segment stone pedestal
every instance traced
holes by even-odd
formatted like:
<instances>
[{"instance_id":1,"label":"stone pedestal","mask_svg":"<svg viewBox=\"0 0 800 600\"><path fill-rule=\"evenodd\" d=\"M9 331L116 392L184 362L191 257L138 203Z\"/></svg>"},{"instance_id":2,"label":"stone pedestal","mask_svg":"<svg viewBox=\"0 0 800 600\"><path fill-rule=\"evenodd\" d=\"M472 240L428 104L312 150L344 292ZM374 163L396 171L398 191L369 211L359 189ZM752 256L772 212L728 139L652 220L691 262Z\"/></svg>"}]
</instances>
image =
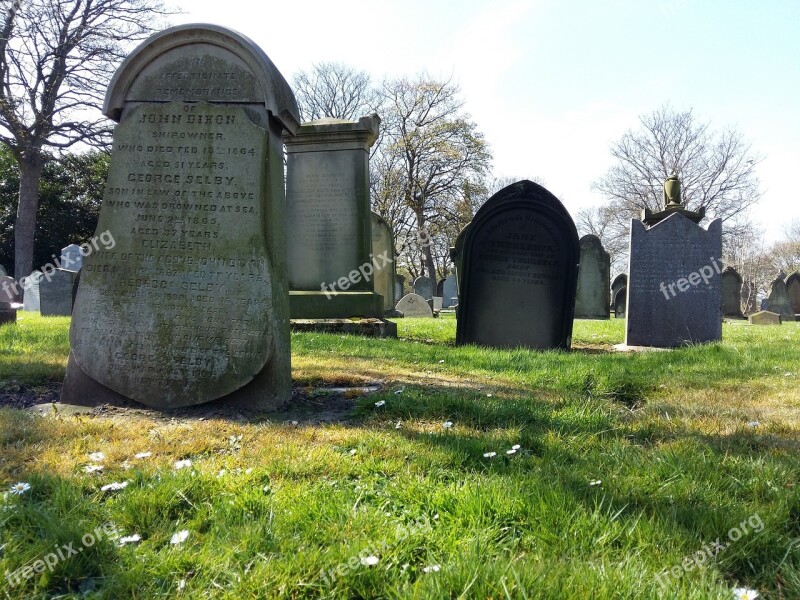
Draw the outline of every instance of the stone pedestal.
<instances>
[{"instance_id":1,"label":"stone pedestal","mask_svg":"<svg viewBox=\"0 0 800 600\"><path fill-rule=\"evenodd\" d=\"M284 141L287 149L287 216L290 304L291 318L296 319L318 318L381 317L384 311L384 299L375 290L375 272L385 266L384 259L372 253L372 241L369 194L369 149L377 138L380 119L374 115L355 122L335 119L324 119L303 124L293 136L287 136Z\"/></svg>"}]
</instances>

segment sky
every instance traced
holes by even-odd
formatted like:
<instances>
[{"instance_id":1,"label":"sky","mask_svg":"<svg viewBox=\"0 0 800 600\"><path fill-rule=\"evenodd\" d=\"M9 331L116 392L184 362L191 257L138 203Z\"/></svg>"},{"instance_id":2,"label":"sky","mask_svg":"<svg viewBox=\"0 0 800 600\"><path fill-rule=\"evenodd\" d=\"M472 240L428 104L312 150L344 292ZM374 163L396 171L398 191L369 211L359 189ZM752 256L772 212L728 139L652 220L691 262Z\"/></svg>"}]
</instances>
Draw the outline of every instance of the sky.
<instances>
[{"instance_id":1,"label":"sky","mask_svg":"<svg viewBox=\"0 0 800 600\"><path fill-rule=\"evenodd\" d=\"M562 200L573 216L582 208L605 201L591 186L613 163L609 147L629 129L638 129L639 118L668 103L674 110L693 110L695 117L718 131L734 127L764 159L757 171L764 195L750 216L766 230L766 240L778 241L792 219L800 220L800 204L792 192L800 162L800 0L684 0L526 0L460 1L414 0L251 2L240 0L179 0L171 2L185 13L172 18L173 24L206 22L226 26L244 34L260 45L287 80L320 61L339 61L370 74L374 81L426 72L435 78L450 79L460 86L465 107L492 148L494 176L537 177Z\"/></svg>"}]
</instances>

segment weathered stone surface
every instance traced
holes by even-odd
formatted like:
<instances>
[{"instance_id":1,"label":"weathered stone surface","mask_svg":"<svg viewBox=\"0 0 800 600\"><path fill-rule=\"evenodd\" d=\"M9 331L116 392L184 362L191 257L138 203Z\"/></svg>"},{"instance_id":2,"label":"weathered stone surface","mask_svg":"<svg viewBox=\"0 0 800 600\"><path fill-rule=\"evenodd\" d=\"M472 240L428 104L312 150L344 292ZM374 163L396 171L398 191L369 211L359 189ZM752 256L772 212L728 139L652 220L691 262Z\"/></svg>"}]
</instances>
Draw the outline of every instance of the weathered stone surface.
<instances>
[{"instance_id":1,"label":"weathered stone surface","mask_svg":"<svg viewBox=\"0 0 800 600\"><path fill-rule=\"evenodd\" d=\"M734 318L743 318L741 307L742 278L733 267L726 267L721 274L722 282L723 316Z\"/></svg>"},{"instance_id":2,"label":"weathered stone surface","mask_svg":"<svg viewBox=\"0 0 800 600\"><path fill-rule=\"evenodd\" d=\"M287 152L287 199L289 242L288 248L291 318L314 318L381 317L384 311L383 298L376 294L374 277L376 268L392 266L384 262L391 257L375 255L371 250L372 242L369 190L369 149L377 138L380 120L376 114L356 122L334 119L324 119L303 124L294 136L287 136L285 141Z\"/></svg>"},{"instance_id":3,"label":"weathered stone surface","mask_svg":"<svg viewBox=\"0 0 800 600\"><path fill-rule=\"evenodd\" d=\"M449 308L458 303L458 294L455 274L451 274L444 280L442 294L443 292L443 308Z\"/></svg>"},{"instance_id":4,"label":"weathered stone surface","mask_svg":"<svg viewBox=\"0 0 800 600\"><path fill-rule=\"evenodd\" d=\"M795 272L788 276L785 281L786 286L792 309L795 315L800 315L800 273Z\"/></svg>"},{"instance_id":5,"label":"weathered stone surface","mask_svg":"<svg viewBox=\"0 0 800 600\"><path fill-rule=\"evenodd\" d=\"M767 299L766 310L772 312L780 314L782 321L795 321L795 315L785 282L783 276L779 275L770 285L770 291Z\"/></svg>"},{"instance_id":6,"label":"weathered stone surface","mask_svg":"<svg viewBox=\"0 0 800 600\"><path fill-rule=\"evenodd\" d=\"M632 219L628 281L626 346L675 347L692 343L701 343L721 340L722 328L721 267L719 263L722 251L722 225L719 219L712 221L707 230L676 212L648 229L640 220Z\"/></svg>"},{"instance_id":7,"label":"weathered stone surface","mask_svg":"<svg viewBox=\"0 0 800 600\"><path fill-rule=\"evenodd\" d=\"M375 292L383 296L383 305L384 311L392 311L396 305L395 286L395 255L394 238L392 230L388 223L373 211L371 215L372 249L373 255L379 257L387 256L391 262L386 262L381 258L379 258L374 277Z\"/></svg>"},{"instance_id":8,"label":"weathered stone surface","mask_svg":"<svg viewBox=\"0 0 800 600\"><path fill-rule=\"evenodd\" d=\"M780 325L782 321L780 314L768 311L759 311L749 316L748 320L751 325Z\"/></svg>"},{"instance_id":9,"label":"weathered stone surface","mask_svg":"<svg viewBox=\"0 0 800 600\"><path fill-rule=\"evenodd\" d=\"M97 230L113 232L117 245L85 257L70 333L72 349L62 393L62 401L78 404L129 398L160 409L187 406L225 397L227 403L262 409L282 407L291 396L282 132L297 128L297 108L288 86L261 49L242 36L218 26L178 26L149 38L123 63L111 83L104 108L106 115L120 121L115 130L110 169Z\"/></svg>"},{"instance_id":10,"label":"weathered stone surface","mask_svg":"<svg viewBox=\"0 0 800 600\"><path fill-rule=\"evenodd\" d=\"M435 289L432 279L426 276L420 276L415 279L413 283L414 293L428 300L432 299L434 295Z\"/></svg>"},{"instance_id":11,"label":"weathered stone surface","mask_svg":"<svg viewBox=\"0 0 800 600\"><path fill-rule=\"evenodd\" d=\"M443 298L439 296L434 296L432 299L432 307L435 312L438 312L442 310L443 306Z\"/></svg>"},{"instance_id":12,"label":"weathered stone surface","mask_svg":"<svg viewBox=\"0 0 800 600\"><path fill-rule=\"evenodd\" d=\"M33 271L27 278L23 287L24 291L23 296L23 311L36 312L40 311L40 282L42 278L42 273L39 271Z\"/></svg>"},{"instance_id":13,"label":"weathered stone surface","mask_svg":"<svg viewBox=\"0 0 800 600\"><path fill-rule=\"evenodd\" d=\"M80 270L83 264L83 256L80 245L72 244L62 249L60 260L60 268L76 272Z\"/></svg>"},{"instance_id":14,"label":"weathered stone surface","mask_svg":"<svg viewBox=\"0 0 800 600\"><path fill-rule=\"evenodd\" d=\"M396 306L396 310L408 318L415 317L426 317L431 318L433 317L433 313L429 304L423 297L412 293L413 294L408 294L401 299Z\"/></svg>"},{"instance_id":15,"label":"weathered stone surface","mask_svg":"<svg viewBox=\"0 0 800 600\"><path fill-rule=\"evenodd\" d=\"M497 347L561 348L570 349L579 256L579 242L575 226L569 214L559 200L544 188L529 181L520 181L498 192L480 208L466 231L460 258L457 344L474 344Z\"/></svg>"},{"instance_id":16,"label":"weathered stone surface","mask_svg":"<svg viewBox=\"0 0 800 600\"><path fill-rule=\"evenodd\" d=\"M580 263L576 295L575 318L594 319L608 319L610 315L608 292L610 284L610 255L605 250L600 239L593 235L585 235L580 240Z\"/></svg>"},{"instance_id":17,"label":"weathered stone surface","mask_svg":"<svg viewBox=\"0 0 800 600\"><path fill-rule=\"evenodd\" d=\"M23 289L15 280L13 277L7 276L0 276L0 302L9 303L17 303L21 302Z\"/></svg>"},{"instance_id":18,"label":"weathered stone surface","mask_svg":"<svg viewBox=\"0 0 800 600\"><path fill-rule=\"evenodd\" d=\"M0 277L8 276L8 272L7 271L3 265L0 265Z\"/></svg>"},{"instance_id":19,"label":"weathered stone surface","mask_svg":"<svg viewBox=\"0 0 800 600\"><path fill-rule=\"evenodd\" d=\"M314 332L355 335L368 337L397 338L397 324L390 321L374 318L366 319L291 319L291 328L292 332Z\"/></svg>"},{"instance_id":20,"label":"weathered stone surface","mask_svg":"<svg viewBox=\"0 0 800 600\"><path fill-rule=\"evenodd\" d=\"M75 275L75 272L62 269L56 269L56 270L41 278L39 284L40 306L40 311L42 316L71 316L73 308L72 294Z\"/></svg>"}]
</instances>

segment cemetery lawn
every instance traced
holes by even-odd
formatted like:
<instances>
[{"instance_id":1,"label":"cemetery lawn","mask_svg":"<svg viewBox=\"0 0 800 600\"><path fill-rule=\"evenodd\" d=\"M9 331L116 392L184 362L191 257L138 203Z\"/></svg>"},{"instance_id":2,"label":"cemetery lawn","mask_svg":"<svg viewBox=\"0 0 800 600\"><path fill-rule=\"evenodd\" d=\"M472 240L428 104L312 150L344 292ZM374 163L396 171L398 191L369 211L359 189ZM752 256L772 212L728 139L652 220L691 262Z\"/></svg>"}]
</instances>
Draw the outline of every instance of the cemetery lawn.
<instances>
[{"instance_id":1,"label":"cemetery lawn","mask_svg":"<svg viewBox=\"0 0 800 600\"><path fill-rule=\"evenodd\" d=\"M731 599L737 586L758 590L763 598L800 599L800 323L762 328L726 322L723 343L668 352L616 353L610 348L624 339L624 321L577 321L571 353L454 347L455 319L398 319L398 341L306 333L292 335L293 375L303 411L255 417L129 414L122 410L83 416L39 415L10 408L0 409L0 485L29 484L0 502L0 596L10 598L492 598L650 598ZM63 376L68 348L68 319L34 317L22 312L18 327L0 327L0 392L56 384ZM383 388L374 394L337 394L325 388L379 381ZM329 402L353 407L341 422L319 422ZM123 546L108 535L113 526L120 535L142 537ZM125 489L101 491L101 485L127 482ZM103 465L102 471L86 473L91 464Z\"/></svg>"}]
</instances>

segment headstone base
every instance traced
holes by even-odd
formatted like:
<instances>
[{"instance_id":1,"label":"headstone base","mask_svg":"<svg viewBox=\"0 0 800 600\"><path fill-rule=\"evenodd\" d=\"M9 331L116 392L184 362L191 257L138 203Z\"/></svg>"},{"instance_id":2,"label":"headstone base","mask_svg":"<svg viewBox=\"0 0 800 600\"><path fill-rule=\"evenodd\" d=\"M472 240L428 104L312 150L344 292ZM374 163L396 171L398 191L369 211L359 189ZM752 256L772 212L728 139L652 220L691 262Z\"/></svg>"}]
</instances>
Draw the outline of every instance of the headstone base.
<instances>
[{"instance_id":1,"label":"headstone base","mask_svg":"<svg viewBox=\"0 0 800 600\"><path fill-rule=\"evenodd\" d=\"M614 351L619 352L667 352L673 349L669 348L650 346L630 346L624 343L613 345Z\"/></svg>"},{"instance_id":2,"label":"headstone base","mask_svg":"<svg viewBox=\"0 0 800 600\"><path fill-rule=\"evenodd\" d=\"M291 399L291 381L289 376L285 381L279 381L283 372L290 372L284 365L276 365L277 360L273 359L269 361L262 371L250 382L236 391L212 402L228 407L246 411L259 412L276 411L285 407ZM93 407L105 404L116 405L128 405L136 402L101 384L86 374L80 367L70 351L60 402L72 405ZM148 408L156 408L155 404L147 403ZM191 409L191 406L181 406L182 409ZM204 406L209 403L192 406Z\"/></svg>"},{"instance_id":3,"label":"headstone base","mask_svg":"<svg viewBox=\"0 0 800 600\"><path fill-rule=\"evenodd\" d=\"M311 291L290 291L290 319L347 319L352 317L373 318L380 319L384 313L383 298L379 293L366 291L329 293Z\"/></svg>"},{"instance_id":4,"label":"headstone base","mask_svg":"<svg viewBox=\"0 0 800 600\"><path fill-rule=\"evenodd\" d=\"M0 325L7 324L16 324L17 316L17 308L0 308Z\"/></svg>"},{"instance_id":5,"label":"headstone base","mask_svg":"<svg viewBox=\"0 0 800 600\"><path fill-rule=\"evenodd\" d=\"M782 316L778 313L767 311L760 311L751 315L750 315L748 320L750 325L781 325L783 321Z\"/></svg>"},{"instance_id":6,"label":"headstone base","mask_svg":"<svg viewBox=\"0 0 800 600\"><path fill-rule=\"evenodd\" d=\"M292 332L311 332L358 335L367 337L388 338L397 338L397 324L390 321L374 318L367 319L294 319L290 321Z\"/></svg>"}]
</instances>

